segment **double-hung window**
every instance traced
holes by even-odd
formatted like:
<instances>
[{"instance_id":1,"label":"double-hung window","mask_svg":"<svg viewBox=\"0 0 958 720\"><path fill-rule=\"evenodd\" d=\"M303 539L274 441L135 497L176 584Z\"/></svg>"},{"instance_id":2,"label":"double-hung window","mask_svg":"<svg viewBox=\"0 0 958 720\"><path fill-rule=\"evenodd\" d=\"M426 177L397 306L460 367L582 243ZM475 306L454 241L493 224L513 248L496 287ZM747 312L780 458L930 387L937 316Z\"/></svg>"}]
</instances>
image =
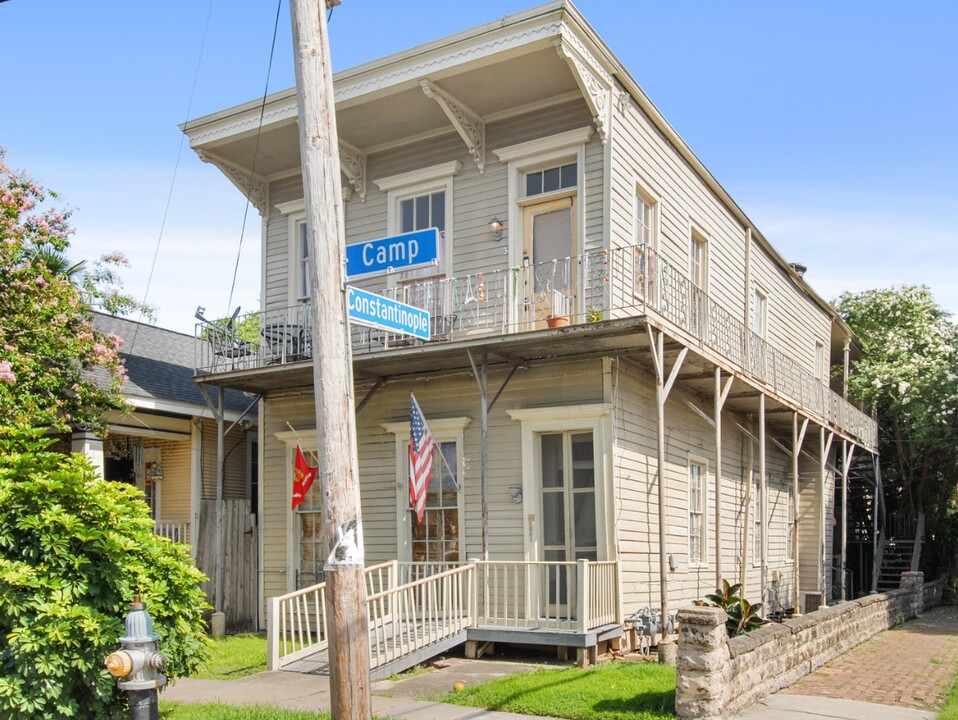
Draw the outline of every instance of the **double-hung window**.
<instances>
[{"instance_id":1,"label":"double-hung window","mask_svg":"<svg viewBox=\"0 0 958 720\"><path fill-rule=\"evenodd\" d=\"M701 565L706 563L706 487L707 467L706 463L699 460L690 459L688 467L688 487L689 497L688 501L689 523L689 565Z\"/></svg>"},{"instance_id":2,"label":"double-hung window","mask_svg":"<svg viewBox=\"0 0 958 720\"><path fill-rule=\"evenodd\" d=\"M446 193L444 189L408 197L402 197L399 201L399 229L402 234L435 227L439 232L439 241L437 245L437 265L402 272L401 277L403 282L415 281L434 276L444 276L446 271L445 243L446 229Z\"/></svg>"}]
</instances>

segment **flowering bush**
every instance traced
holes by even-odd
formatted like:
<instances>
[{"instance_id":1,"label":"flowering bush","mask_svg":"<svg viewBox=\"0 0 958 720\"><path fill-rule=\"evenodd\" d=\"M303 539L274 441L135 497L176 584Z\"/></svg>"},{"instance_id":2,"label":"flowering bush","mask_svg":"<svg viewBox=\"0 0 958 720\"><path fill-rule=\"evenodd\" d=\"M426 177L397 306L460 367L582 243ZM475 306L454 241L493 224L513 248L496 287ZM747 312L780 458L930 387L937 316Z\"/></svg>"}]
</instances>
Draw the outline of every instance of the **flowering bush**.
<instances>
[{"instance_id":1,"label":"flowering bush","mask_svg":"<svg viewBox=\"0 0 958 720\"><path fill-rule=\"evenodd\" d=\"M43 207L49 193L24 175L11 171L0 148L0 289L0 399L0 426L41 426L65 429L71 426L101 427L103 410L124 406L119 390L123 377L118 338L106 336L92 328L83 289L74 284L66 273L56 271L49 259L63 254L70 238L69 213ZM100 386L94 381L93 372L108 380Z\"/></svg>"}]
</instances>

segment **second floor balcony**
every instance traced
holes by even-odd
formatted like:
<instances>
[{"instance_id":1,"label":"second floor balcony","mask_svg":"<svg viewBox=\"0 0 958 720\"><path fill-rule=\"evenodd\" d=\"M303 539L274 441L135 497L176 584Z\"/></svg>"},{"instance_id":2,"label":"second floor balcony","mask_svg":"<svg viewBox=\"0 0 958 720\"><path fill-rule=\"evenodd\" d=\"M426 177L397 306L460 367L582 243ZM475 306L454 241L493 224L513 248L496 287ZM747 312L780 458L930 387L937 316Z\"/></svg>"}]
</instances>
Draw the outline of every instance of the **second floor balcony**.
<instances>
[{"instance_id":1,"label":"second floor balcony","mask_svg":"<svg viewBox=\"0 0 958 720\"><path fill-rule=\"evenodd\" d=\"M485 339L535 333L545 336L560 336L569 330L584 331L640 317L755 384L843 431L870 449L877 448L877 425L875 420L833 391L801 361L771 345L714 298L696 287L677 266L643 246L629 246L500 270L454 277L391 283L378 293L429 312L430 322L429 340L357 325L350 327L354 359L387 352L394 353L427 346L477 342ZM197 326L197 335L204 339L197 362L197 374L234 373L307 363L313 355L310 304L304 303L263 311L228 324L202 323ZM245 338L236 328L245 328Z\"/></svg>"}]
</instances>

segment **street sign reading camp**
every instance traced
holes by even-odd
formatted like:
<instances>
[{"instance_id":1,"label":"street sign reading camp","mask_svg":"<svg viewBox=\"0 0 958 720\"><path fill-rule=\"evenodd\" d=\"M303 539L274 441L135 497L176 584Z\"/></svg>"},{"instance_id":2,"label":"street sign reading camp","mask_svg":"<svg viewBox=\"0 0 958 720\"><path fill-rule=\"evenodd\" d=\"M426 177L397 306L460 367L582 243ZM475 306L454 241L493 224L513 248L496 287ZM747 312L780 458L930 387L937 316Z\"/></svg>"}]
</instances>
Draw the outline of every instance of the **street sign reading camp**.
<instances>
[{"instance_id":1,"label":"street sign reading camp","mask_svg":"<svg viewBox=\"0 0 958 720\"><path fill-rule=\"evenodd\" d=\"M430 340L430 317L427 311L347 285L347 306L349 319L355 323L402 334L407 334L425 340Z\"/></svg>"},{"instance_id":2,"label":"street sign reading camp","mask_svg":"<svg viewBox=\"0 0 958 720\"><path fill-rule=\"evenodd\" d=\"M350 279L399 270L408 270L435 264L437 260L438 238L439 232L437 228L431 228L367 242L346 245L346 276Z\"/></svg>"}]
</instances>

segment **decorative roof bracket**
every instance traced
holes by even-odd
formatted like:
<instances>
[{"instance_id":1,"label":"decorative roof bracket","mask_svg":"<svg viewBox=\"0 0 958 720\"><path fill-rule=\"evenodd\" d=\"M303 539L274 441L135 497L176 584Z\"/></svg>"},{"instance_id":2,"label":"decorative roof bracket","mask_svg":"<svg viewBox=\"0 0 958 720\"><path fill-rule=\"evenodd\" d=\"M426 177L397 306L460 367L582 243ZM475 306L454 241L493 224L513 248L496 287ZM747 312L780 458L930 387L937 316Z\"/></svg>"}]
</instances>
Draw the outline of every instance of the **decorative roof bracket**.
<instances>
[{"instance_id":1,"label":"decorative roof bracket","mask_svg":"<svg viewBox=\"0 0 958 720\"><path fill-rule=\"evenodd\" d=\"M339 140L339 148L341 169L353 190L357 193L361 201L365 204L366 196L366 154L343 140Z\"/></svg>"},{"instance_id":2,"label":"decorative roof bracket","mask_svg":"<svg viewBox=\"0 0 958 720\"><path fill-rule=\"evenodd\" d=\"M591 51L575 36L563 32L562 36L553 42L560 56L567 61L592 113L597 132L603 145L607 142L611 107L611 94L613 85L612 76L603 69Z\"/></svg>"},{"instance_id":3,"label":"decorative roof bracket","mask_svg":"<svg viewBox=\"0 0 958 720\"><path fill-rule=\"evenodd\" d=\"M480 116L452 95L428 79L424 79L419 82L425 94L436 101L465 143L478 167L480 174L484 173L485 159L485 123Z\"/></svg>"},{"instance_id":4,"label":"decorative roof bracket","mask_svg":"<svg viewBox=\"0 0 958 720\"><path fill-rule=\"evenodd\" d=\"M201 160L212 164L221 170L227 177L249 200L257 209L261 216L267 215L269 181L263 176L253 173L231 162L199 148L197 154Z\"/></svg>"}]
</instances>

